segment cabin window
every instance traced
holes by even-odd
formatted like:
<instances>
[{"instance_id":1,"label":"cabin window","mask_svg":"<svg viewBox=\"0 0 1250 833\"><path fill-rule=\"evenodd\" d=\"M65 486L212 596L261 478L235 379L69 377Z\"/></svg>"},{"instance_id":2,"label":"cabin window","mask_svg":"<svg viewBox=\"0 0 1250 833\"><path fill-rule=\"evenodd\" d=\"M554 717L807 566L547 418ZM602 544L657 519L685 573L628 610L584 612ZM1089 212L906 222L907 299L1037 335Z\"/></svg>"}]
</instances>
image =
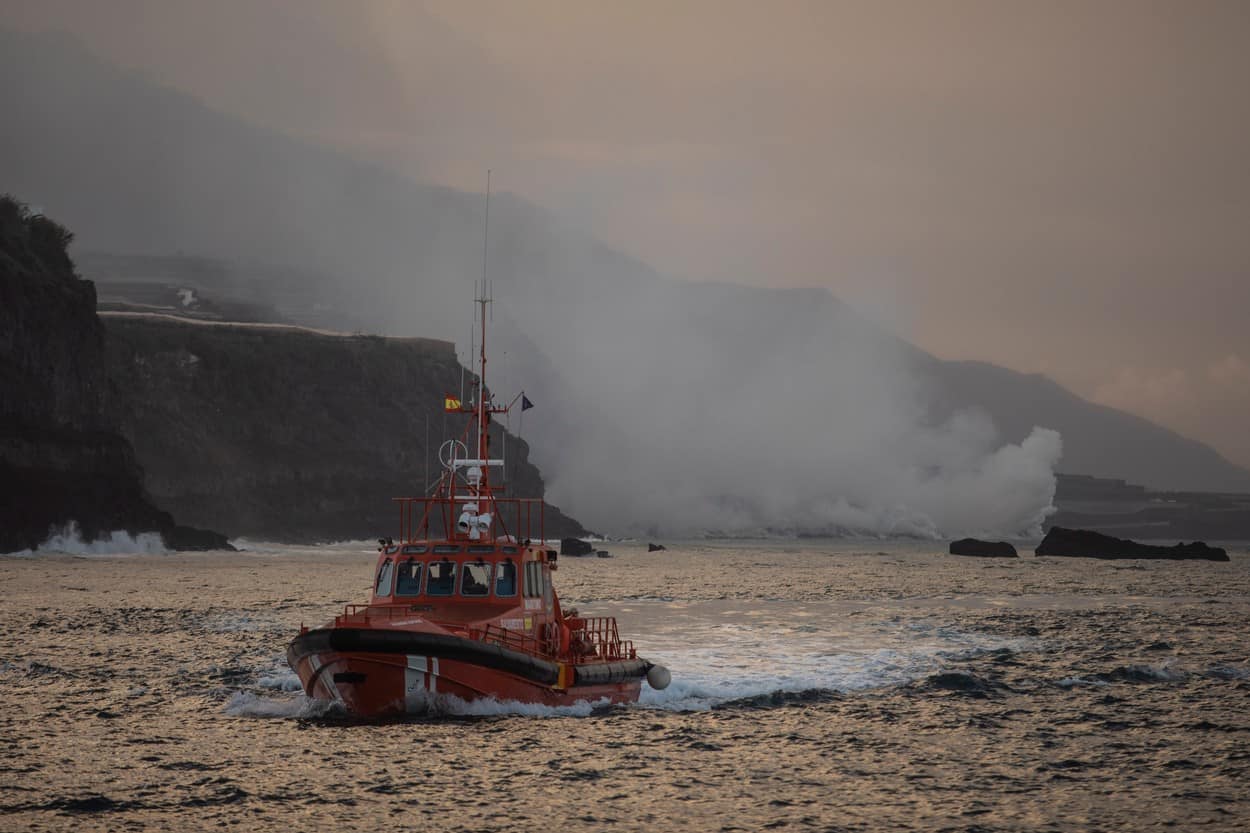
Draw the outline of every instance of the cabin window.
<instances>
[{"instance_id":1,"label":"cabin window","mask_svg":"<svg viewBox=\"0 0 1250 833\"><path fill-rule=\"evenodd\" d=\"M516 554L518 551L516 547L512 546L503 546L501 549L502 552L506 554Z\"/></svg>"},{"instance_id":2,"label":"cabin window","mask_svg":"<svg viewBox=\"0 0 1250 833\"><path fill-rule=\"evenodd\" d=\"M405 545L402 550L404 555L421 554L427 552L427 547L424 545Z\"/></svg>"},{"instance_id":3,"label":"cabin window","mask_svg":"<svg viewBox=\"0 0 1250 833\"><path fill-rule=\"evenodd\" d=\"M440 544L434 546L433 551L436 554L447 554L460 552L460 546L452 544Z\"/></svg>"},{"instance_id":4,"label":"cabin window","mask_svg":"<svg viewBox=\"0 0 1250 833\"><path fill-rule=\"evenodd\" d=\"M484 561L464 562L462 573L461 584L461 595L471 597L488 595L490 584L490 565Z\"/></svg>"},{"instance_id":5,"label":"cabin window","mask_svg":"<svg viewBox=\"0 0 1250 833\"><path fill-rule=\"evenodd\" d=\"M433 561L429 563L427 577L426 594L432 596L451 596L455 589L455 581L456 563L445 559L440 561Z\"/></svg>"},{"instance_id":6,"label":"cabin window","mask_svg":"<svg viewBox=\"0 0 1250 833\"><path fill-rule=\"evenodd\" d=\"M492 545L469 545L468 550L469 553L478 554L491 553L495 551L495 547Z\"/></svg>"},{"instance_id":7,"label":"cabin window","mask_svg":"<svg viewBox=\"0 0 1250 833\"><path fill-rule=\"evenodd\" d=\"M525 562L524 589L524 596L534 598L542 595L542 587L541 564L535 561Z\"/></svg>"},{"instance_id":8,"label":"cabin window","mask_svg":"<svg viewBox=\"0 0 1250 833\"><path fill-rule=\"evenodd\" d=\"M510 559L505 559L499 563L496 572L495 596L503 597L516 596L517 589L516 564Z\"/></svg>"},{"instance_id":9,"label":"cabin window","mask_svg":"<svg viewBox=\"0 0 1250 833\"><path fill-rule=\"evenodd\" d=\"M380 596L386 596L391 594L391 583L393 567L392 560L388 558L384 562L379 571L375 586L375 595Z\"/></svg>"},{"instance_id":10,"label":"cabin window","mask_svg":"<svg viewBox=\"0 0 1250 833\"><path fill-rule=\"evenodd\" d=\"M397 596L418 596L421 591L421 578L422 562L409 559L400 563L397 568L395 594Z\"/></svg>"}]
</instances>

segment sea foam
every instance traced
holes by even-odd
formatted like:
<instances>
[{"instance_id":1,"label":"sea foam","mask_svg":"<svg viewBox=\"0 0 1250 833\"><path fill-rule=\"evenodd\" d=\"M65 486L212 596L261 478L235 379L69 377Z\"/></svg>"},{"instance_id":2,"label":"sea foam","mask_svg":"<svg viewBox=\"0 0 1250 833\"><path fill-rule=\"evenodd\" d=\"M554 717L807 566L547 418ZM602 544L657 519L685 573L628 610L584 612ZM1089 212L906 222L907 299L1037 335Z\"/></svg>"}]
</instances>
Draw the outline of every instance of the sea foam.
<instances>
[{"instance_id":1,"label":"sea foam","mask_svg":"<svg viewBox=\"0 0 1250 833\"><path fill-rule=\"evenodd\" d=\"M167 554L169 550L165 546L161 535L156 532L144 532L133 536L124 530L113 531L92 541L84 541L76 521L71 521L61 527L50 530L49 537L34 550L25 550L12 554L27 557L39 554L59 553L90 556L143 555Z\"/></svg>"}]
</instances>

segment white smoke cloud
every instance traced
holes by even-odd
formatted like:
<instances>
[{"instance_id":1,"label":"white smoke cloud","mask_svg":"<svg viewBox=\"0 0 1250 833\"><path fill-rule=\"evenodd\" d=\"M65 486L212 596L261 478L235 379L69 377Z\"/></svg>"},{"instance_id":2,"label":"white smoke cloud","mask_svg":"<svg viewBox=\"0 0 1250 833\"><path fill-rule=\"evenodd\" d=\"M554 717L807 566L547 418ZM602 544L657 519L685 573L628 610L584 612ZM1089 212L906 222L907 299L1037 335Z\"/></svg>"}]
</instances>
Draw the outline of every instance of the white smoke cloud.
<instances>
[{"instance_id":1,"label":"white smoke cloud","mask_svg":"<svg viewBox=\"0 0 1250 833\"><path fill-rule=\"evenodd\" d=\"M612 534L857 534L929 537L1033 534L1053 510L1054 469L1063 451L1059 433L1040 427L1018 442L1005 442L985 412L961 411L941 417L932 412L917 370L928 357L866 321L823 291L766 292L731 286L615 282L588 263L572 288L516 289L516 293L555 301L519 305L517 313L529 348L540 352L561 378L548 389L547 413L533 412L528 433L554 502L591 527Z\"/></svg>"}]
</instances>

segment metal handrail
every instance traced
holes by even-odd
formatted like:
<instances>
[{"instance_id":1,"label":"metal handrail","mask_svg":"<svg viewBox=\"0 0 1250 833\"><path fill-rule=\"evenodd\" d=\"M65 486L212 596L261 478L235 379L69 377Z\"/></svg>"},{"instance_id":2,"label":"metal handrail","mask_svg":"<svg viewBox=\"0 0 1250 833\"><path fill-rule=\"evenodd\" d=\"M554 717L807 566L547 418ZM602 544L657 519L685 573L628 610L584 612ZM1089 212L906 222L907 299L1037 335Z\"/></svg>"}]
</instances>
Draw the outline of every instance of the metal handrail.
<instances>
[{"instance_id":1,"label":"metal handrail","mask_svg":"<svg viewBox=\"0 0 1250 833\"><path fill-rule=\"evenodd\" d=\"M341 625L349 619L362 620L367 623L370 618L393 619L402 615L406 616L419 612L427 612L428 606L406 602L401 603L392 603L348 604L344 606L344 612L335 618L335 625Z\"/></svg>"},{"instance_id":2,"label":"metal handrail","mask_svg":"<svg viewBox=\"0 0 1250 833\"><path fill-rule=\"evenodd\" d=\"M454 502L448 496L426 496L422 497L396 497L391 499L399 506L400 542L409 543L429 537L431 520L439 518L443 536L448 539L460 539L462 534L454 530ZM497 496L493 494L484 494L476 498L494 505L490 538L496 538L495 527L499 526L505 535L509 534L502 508L512 506L514 525L511 533L517 541L528 539L545 540L545 501L540 498L521 498ZM456 501L475 499L471 495L456 495Z\"/></svg>"},{"instance_id":3,"label":"metal handrail","mask_svg":"<svg viewBox=\"0 0 1250 833\"><path fill-rule=\"evenodd\" d=\"M631 641L620 640L616 617L579 617L568 620L573 636L592 649L594 655L606 660L632 659L637 657Z\"/></svg>"},{"instance_id":4,"label":"metal handrail","mask_svg":"<svg viewBox=\"0 0 1250 833\"><path fill-rule=\"evenodd\" d=\"M527 653L550 657L555 656L555 651L551 650L550 640L541 640L528 634L499 626L488 624L484 629L471 629L469 633L470 638Z\"/></svg>"},{"instance_id":5,"label":"metal handrail","mask_svg":"<svg viewBox=\"0 0 1250 833\"><path fill-rule=\"evenodd\" d=\"M575 658L597 658L604 661L615 661L637 658L632 641L620 639L616 617L571 617L564 622L570 629L570 654ZM467 638L554 660L560 656L560 632L555 622L544 625L543 636L537 637L527 633L492 624L467 630ZM335 618L335 625L340 627L355 622L367 624L371 618L391 620L423 611L423 606L406 603L382 604L345 604L343 613Z\"/></svg>"}]
</instances>

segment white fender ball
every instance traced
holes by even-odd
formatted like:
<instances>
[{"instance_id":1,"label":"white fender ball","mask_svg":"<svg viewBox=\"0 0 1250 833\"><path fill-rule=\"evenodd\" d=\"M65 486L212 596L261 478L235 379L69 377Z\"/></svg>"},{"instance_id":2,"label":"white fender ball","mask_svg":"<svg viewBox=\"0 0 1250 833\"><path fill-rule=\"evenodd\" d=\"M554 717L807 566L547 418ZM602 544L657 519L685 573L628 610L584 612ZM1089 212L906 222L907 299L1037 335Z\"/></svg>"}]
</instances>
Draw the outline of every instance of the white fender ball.
<instances>
[{"instance_id":1,"label":"white fender ball","mask_svg":"<svg viewBox=\"0 0 1250 833\"><path fill-rule=\"evenodd\" d=\"M663 690L671 683L671 674L669 670L663 666L659 665L652 665L648 671L645 679L654 690Z\"/></svg>"}]
</instances>

